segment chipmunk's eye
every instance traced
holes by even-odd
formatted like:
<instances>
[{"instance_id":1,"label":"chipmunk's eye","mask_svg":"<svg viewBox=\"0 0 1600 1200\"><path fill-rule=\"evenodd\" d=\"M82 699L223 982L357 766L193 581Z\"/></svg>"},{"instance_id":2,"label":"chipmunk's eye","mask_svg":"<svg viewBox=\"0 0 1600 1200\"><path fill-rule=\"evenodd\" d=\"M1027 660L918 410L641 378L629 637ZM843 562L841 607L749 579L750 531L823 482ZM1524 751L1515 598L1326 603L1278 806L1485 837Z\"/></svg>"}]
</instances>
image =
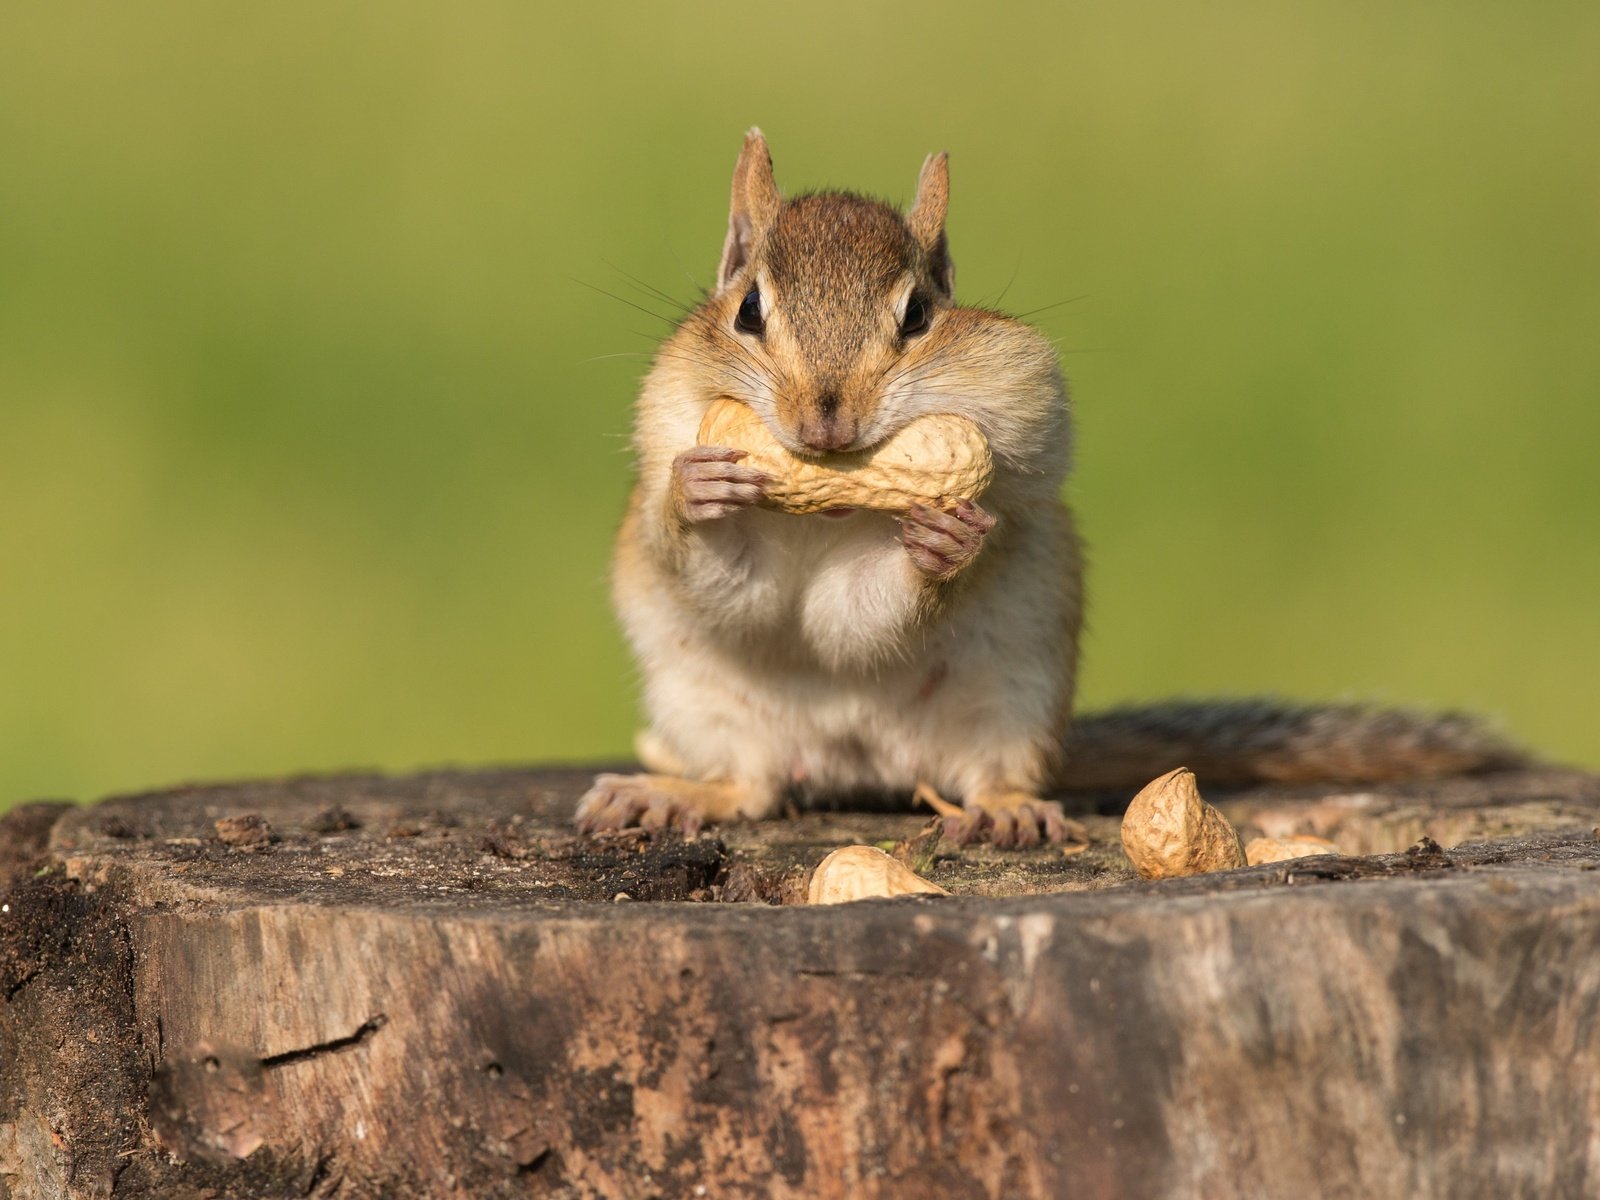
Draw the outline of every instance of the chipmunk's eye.
<instances>
[{"instance_id":1,"label":"chipmunk's eye","mask_svg":"<svg viewBox=\"0 0 1600 1200\"><path fill-rule=\"evenodd\" d=\"M904 339L919 335L927 331L930 319L929 307L922 297L913 294L909 300L899 330L899 336Z\"/></svg>"},{"instance_id":2,"label":"chipmunk's eye","mask_svg":"<svg viewBox=\"0 0 1600 1200\"><path fill-rule=\"evenodd\" d=\"M734 325L739 331L760 336L764 331L764 320L762 315L759 289L752 287L745 296L736 315Z\"/></svg>"}]
</instances>

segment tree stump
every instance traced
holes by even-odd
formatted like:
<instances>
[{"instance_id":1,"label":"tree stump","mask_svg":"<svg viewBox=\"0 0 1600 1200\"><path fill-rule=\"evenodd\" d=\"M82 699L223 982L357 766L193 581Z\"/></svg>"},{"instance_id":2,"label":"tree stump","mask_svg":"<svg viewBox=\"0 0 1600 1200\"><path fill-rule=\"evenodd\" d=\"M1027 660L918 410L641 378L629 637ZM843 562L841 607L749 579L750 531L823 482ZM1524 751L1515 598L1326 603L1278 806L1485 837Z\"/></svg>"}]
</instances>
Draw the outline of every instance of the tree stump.
<instances>
[{"instance_id":1,"label":"tree stump","mask_svg":"<svg viewBox=\"0 0 1600 1200\"><path fill-rule=\"evenodd\" d=\"M0 824L0 1197L41 1197L984 1197L1581 1196L1600 1192L1600 775L1540 769L1357 790L1260 788L1212 798L1247 833L1321 833L1352 852L1152 885L1134 880L1115 838L1123 796L1066 796L1093 838L1086 853L942 848L928 876L955 894L812 908L799 905L808 869L839 844L911 842L928 817L901 811L808 814L704 835L574 837L567 822L589 770L440 772L401 778L361 775L181 789L80 807L28 806Z\"/></svg>"}]
</instances>

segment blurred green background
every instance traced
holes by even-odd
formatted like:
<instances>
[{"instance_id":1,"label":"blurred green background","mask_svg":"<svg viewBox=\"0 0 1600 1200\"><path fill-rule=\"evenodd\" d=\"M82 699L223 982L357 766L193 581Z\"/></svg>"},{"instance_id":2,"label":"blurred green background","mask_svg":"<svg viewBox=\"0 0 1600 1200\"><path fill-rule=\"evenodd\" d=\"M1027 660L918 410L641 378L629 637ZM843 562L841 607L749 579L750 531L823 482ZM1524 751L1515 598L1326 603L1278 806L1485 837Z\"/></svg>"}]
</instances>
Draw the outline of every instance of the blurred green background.
<instances>
[{"instance_id":1,"label":"blurred green background","mask_svg":"<svg viewBox=\"0 0 1600 1200\"><path fill-rule=\"evenodd\" d=\"M920 4L578 6L341 4L7 4L0 41L0 803L273 771L616 756L630 744L635 679L605 597L607 548L627 490L630 398L661 324L593 287L660 309L628 276L687 299L711 278L723 233L728 178L745 125L765 127L786 189L848 186L904 201L927 150L951 151L959 297L1036 315L1061 348L1076 393L1082 463L1072 488L1093 553L1085 702L1216 692L1359 698L1483 709L1542 752L1600 765L1595 706L1600 661L1600 8L1591 3L1278 3L977 6L933 0Z\"/></svg>"}]
</instances>

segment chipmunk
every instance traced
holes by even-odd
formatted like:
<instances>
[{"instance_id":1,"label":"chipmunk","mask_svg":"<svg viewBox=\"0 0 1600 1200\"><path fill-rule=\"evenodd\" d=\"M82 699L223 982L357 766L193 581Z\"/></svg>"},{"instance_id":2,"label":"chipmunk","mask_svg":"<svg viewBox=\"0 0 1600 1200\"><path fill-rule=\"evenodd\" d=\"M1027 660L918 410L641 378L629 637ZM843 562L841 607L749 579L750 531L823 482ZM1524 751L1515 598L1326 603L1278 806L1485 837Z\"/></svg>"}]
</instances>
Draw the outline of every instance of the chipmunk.
<instances>
[{"instance_id":1,"label":"chipmunk","mask_svg":"<svg viewBox=\"0 0 1600 1200\"><path fill-rule=\"evenodd\" d=\"M909 212L846 192L780 197L766 140L751 129L734 170L729 226L714 288L663 344L640 390L634 437L638 477L614 551L614 602L642 669L649 726L636 745L647 774L599 776L576 810L582 831L768 817L784 798L931 787L964 803L951 835L1020 847L1064 839L1070 827L1048 791L1062 786L1135 787L1182 761L1209 782L1314 779L1369 780L1509 765L1518 755L1464 718L1248 701L1157 705L1071 722L1083 605L1083 560L1072 514L1060 495L1071 464L1073 433L1066 389L1051 342L1017 318L953 302L954 271L945 231L950 182L946 154L926 158ZM706 407L723 395L749 404L783 446L798 457L873 447L922 414L957 414L973 421L989 441L995 476L981 499L896 513L840 509L802 517L757 507L768 479L729 448L696 444Z\"/></svg>"}]
</instances>

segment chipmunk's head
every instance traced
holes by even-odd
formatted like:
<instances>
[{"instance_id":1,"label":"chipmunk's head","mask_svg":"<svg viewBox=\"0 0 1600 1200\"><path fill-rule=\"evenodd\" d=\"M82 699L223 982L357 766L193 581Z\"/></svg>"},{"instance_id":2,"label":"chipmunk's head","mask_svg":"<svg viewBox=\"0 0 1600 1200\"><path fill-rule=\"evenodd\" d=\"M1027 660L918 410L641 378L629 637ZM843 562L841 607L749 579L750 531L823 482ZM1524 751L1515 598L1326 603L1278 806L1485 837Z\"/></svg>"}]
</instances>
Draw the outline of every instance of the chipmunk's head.
<instances>
[{"instance_id":1,"label":"chipmunk's head","mask_svg":"<svg viewBox=\"0 0 1600 1200\"><path fill-rule=\"evenodd\" d=\"M947 156L930 155L923 166L914 203L905 217L886 204L843 193L811 194L784 201L776 188L770 154L760 130L749 131L734 173L730 221L714 294L701 312L711 325L710 346L737 385L727 389L753 405L791 452L810 454L867 447L894 431L885 396L905 391L918 366L938 351L940 324L951 303L953 276L944 230L948 196Z\"/></svg>"}]
</instances>

